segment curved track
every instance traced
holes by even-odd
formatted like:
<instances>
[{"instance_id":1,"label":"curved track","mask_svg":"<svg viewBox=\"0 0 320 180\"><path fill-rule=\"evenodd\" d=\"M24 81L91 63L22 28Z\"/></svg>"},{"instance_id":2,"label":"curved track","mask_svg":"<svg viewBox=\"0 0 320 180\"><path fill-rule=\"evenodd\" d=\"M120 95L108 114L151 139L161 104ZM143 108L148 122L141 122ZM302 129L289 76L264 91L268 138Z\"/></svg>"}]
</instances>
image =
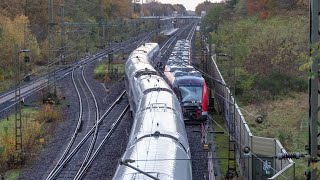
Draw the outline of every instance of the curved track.
<instances>
[{"instance_id":1,"label":"curved track","mask_svg":"<svg viewBox=\"0 0 320 180\"><path fill-rule=\"evenodd\" d=\"M98 53L92 57L89 57L84 59L70 68L58 74L61 78L71 73L73 82L79 101L79 112L77 120L77 125L69 142L58 161L51 169L46 178L47 179L81 179L86 173L101 149L103 144L107 143L121 119L128 109L128 104L123 91L105 113L100 118L100 113L104 112L99 103L100 99L96 98L99 94L95 95L92 82L88 81L87 76L89 75L86 71L87 67L91 65L95 61L100 59L110 53L120 51L126 49L133 49L137 47L141 44L151 39L151 33L147 33L129 41L121 43L106 50ZM161 47L162 54L166 54L170 49L176 40L186 33L191 28L192 24L191 24L180 30Z\"/></svg>"},{"instance_id":2,"label":"curved track","mask_svg":"<svg viewBox=\"0 0 320 180\"><path fill-rule=\"evenodd\" d=\"M86 67L94 61L90 61L82 65L79 63L77 67L79 67L72 70L72 80L79 99L79 116L76 128L66 148L58 161L49 174L46 179L78 179L82 177L101 149L103 145L110 137L119 122L128 109L128 102L124 99L125 92L123 91L105 113L100 118L99 107L95 94L88 82L85 74ZM132 44L128 43L128 46L136 46L150 39L150 34L144 37ZM116 52L122 48L118 47L111 50ZM113 119L117 119L115 123ZM96 119L93 122L92 119Z\"/></svg>"}]
</instances>

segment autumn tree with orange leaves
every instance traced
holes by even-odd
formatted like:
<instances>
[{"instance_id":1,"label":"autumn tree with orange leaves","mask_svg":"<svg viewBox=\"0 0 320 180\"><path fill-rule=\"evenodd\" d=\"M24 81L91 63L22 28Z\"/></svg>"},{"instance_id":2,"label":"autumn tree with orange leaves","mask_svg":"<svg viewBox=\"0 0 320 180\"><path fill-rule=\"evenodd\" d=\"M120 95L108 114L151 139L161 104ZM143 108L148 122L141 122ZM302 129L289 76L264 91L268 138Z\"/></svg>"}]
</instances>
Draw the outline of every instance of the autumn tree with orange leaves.
<instances>
[{"instance_id":1,"label":"autumn tree with orange leaves","mask_svg":"<svg viewBox=\"0 0 320 180\"><path fill-rule=\"evenodd\" d=\"M260 18L262 19L266 19L267 18L269 14L268 7L268 0L247 0L246 4L247 8L247 11L249 15L251 15L260 14Z\"/></svg>"}]
</instances>

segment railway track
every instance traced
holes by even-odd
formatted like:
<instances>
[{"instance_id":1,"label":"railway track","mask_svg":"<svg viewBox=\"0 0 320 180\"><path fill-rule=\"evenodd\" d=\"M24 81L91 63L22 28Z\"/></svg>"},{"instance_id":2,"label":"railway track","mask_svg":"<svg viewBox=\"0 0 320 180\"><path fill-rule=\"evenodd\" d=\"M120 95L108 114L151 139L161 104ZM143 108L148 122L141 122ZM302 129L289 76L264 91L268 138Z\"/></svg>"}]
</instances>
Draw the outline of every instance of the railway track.
<instances>
[{"instance_id":1,"label":"railway track","mask_svg":"<svg viewBox=\"0 0 320 180\"><path fill-rule=\"evenodd\" d=\"M59 161L56 165L51 171L46 180L58 178L59 179L61 178L74 179L77 177L82 177L87 169L90 165L98 153L101 149L101 146L105 143L117 126L121 119L128 109L128 103L125 97L125 91L123 91L105 113L99 118L98 118L93 127L90 128L87 132L79 134L79 127L81 127L80 116L79 114L78 125L69 143L68 148L64 152ZM79 143L75 143L75 139L78 139ZM117 121L114 121L116 116Z\"/></svg>"},{"instance_id":2,"label":"railway track","mask_svg":"<svg viewBox=\"0 0 320 180\"><path fill-rule=\"evenodd\" d=\"M60 80L71 73L74 69L97 60L99 60L104 57L108 54L112 52L117 52L126 49L134 48L138 46L142 43L150 39L153 32L149 33L146 33L115 45L99 52L95 54L91 57L86 57L75 63L66 68L60 69L56 71L56 81ZM26 99L34 93L39 91L47 87L48 75L44 75L35 79L31 82L22 86L21 87L21 97ZM4 113L13 108L16 103L15 98L15 89L13 89L0 95L0 107L2 106L0 113ZM54 84L54 79L50 79L51 84Z\"/></svg>"},{"instance_id":3,"label":"railway track","mask_svg":"<svg viewBox=\"0 0 320 180\"><path fill-rule=\"evenodd\" d=\"M122 92L121 94L113 104L103 113L99 114L99 103L94 98L100 94L95 95L95 91L90 88L92 82L86 80L86 70L89 65L105 56L111 52L115 53L124 49L125 48L133 48L137 47L151 38L151 33L143 37L137 38L133 41L124 43L108 48L108 49L78 63L68 70L68 72L60 73L65 75L71 74L74 85L79 99L79 114L77 120L77 125L73 133L72 137L69 141L58 161L46 176L46 179L82 179L88 171L90 171L89 167L95 159L101 150L104 144L108 143L113 132L128 109L128 105L127 98L125 98L125 92ZM165 47L161 47L163 51L176 41L172 37Z\"/></svg>"},{"instance_id":4,"label":"railway track","mask_svg":"<svg viewBox=\"0 0 320 180\"><path fill-rule=\"evenodd\" d=\"M161 52L159 55L157 62L154 63L157 63L152 65L155 67L156 67L157 71L161 73L159 74L162 74L164 66L163 65L166 64L167 59L168 61L169 56L172 51L173 47L178 39L184 39L184 38L191 41L193 37L198 21L193 21L195 22L192 22L183 28L178 30L174 35L174 36L171 37L161 46L160 51ZM161 64L163 64L162 65L158 65Z\"/></svg>"},{"instance_id":5,"label":"railway track","mask_svg":"<svg viewBox=\"0 0 320 180\"><path fill-rule=\"evenodd\" d=\"M128 109L128 103L125 97L125 92L123 91L105 113L101 117L99 113L99 107L96 96L85 77L85 71L88 65L95 61L93 61L83 64L79 63L76 69L73 69L72 74L72 78L79 101L79 115L76 128L66 148L62 154L59 160L52 169L46 179L78 179L85 175L86 170L90 167L90 165L98 154L102 147L107 141L125 113ZM151 38L151 33L145 37L129 46L138 46ZM120 46L111 50L115 52L121 50ZM93 123L91 119L95 119ZM77 78L78 82L75 82Z\"/></svg>"}]
</instances>

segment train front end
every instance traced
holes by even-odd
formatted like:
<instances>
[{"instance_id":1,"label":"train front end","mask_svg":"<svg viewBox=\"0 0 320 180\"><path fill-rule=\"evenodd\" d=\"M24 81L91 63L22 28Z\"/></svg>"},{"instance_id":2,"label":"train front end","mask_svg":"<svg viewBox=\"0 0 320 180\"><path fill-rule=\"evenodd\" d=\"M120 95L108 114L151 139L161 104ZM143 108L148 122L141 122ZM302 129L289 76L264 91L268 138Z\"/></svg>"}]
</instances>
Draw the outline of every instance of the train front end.
<instances>
[{"instance_id":1,"label":"train front end","mask_svg":"<svg viewBox=\"0 0 320 180\"><path fill-rule=\"evenodd\" d=\"M193 120L204 121L207 119L208 109L208 93L207 86L203 78L202 77L190 76L182 76L177 78L176 78L174 90L176 93L180 101L183 113L183 116L188 120Z\"/></svg>"}]
</instances>

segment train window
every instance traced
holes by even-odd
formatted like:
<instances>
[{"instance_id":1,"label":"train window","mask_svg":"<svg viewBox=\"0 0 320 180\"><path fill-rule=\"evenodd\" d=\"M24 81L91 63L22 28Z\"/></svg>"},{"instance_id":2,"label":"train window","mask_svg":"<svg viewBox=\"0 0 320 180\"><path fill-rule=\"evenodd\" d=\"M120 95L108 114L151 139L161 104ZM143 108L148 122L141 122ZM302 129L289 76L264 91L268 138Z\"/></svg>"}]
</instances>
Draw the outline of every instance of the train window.
<instances>
[{"instance_id":1,"label":"train window","mask_svg":"<svg viewBox=\"0 0 320 180\"><path fill-rule=\"evenodd\" d=\"M202 86L179 86L179 95L181 96L182 102L191 102L195 101L198 102L202 102Z\"/></svg>"}]
</instances>

